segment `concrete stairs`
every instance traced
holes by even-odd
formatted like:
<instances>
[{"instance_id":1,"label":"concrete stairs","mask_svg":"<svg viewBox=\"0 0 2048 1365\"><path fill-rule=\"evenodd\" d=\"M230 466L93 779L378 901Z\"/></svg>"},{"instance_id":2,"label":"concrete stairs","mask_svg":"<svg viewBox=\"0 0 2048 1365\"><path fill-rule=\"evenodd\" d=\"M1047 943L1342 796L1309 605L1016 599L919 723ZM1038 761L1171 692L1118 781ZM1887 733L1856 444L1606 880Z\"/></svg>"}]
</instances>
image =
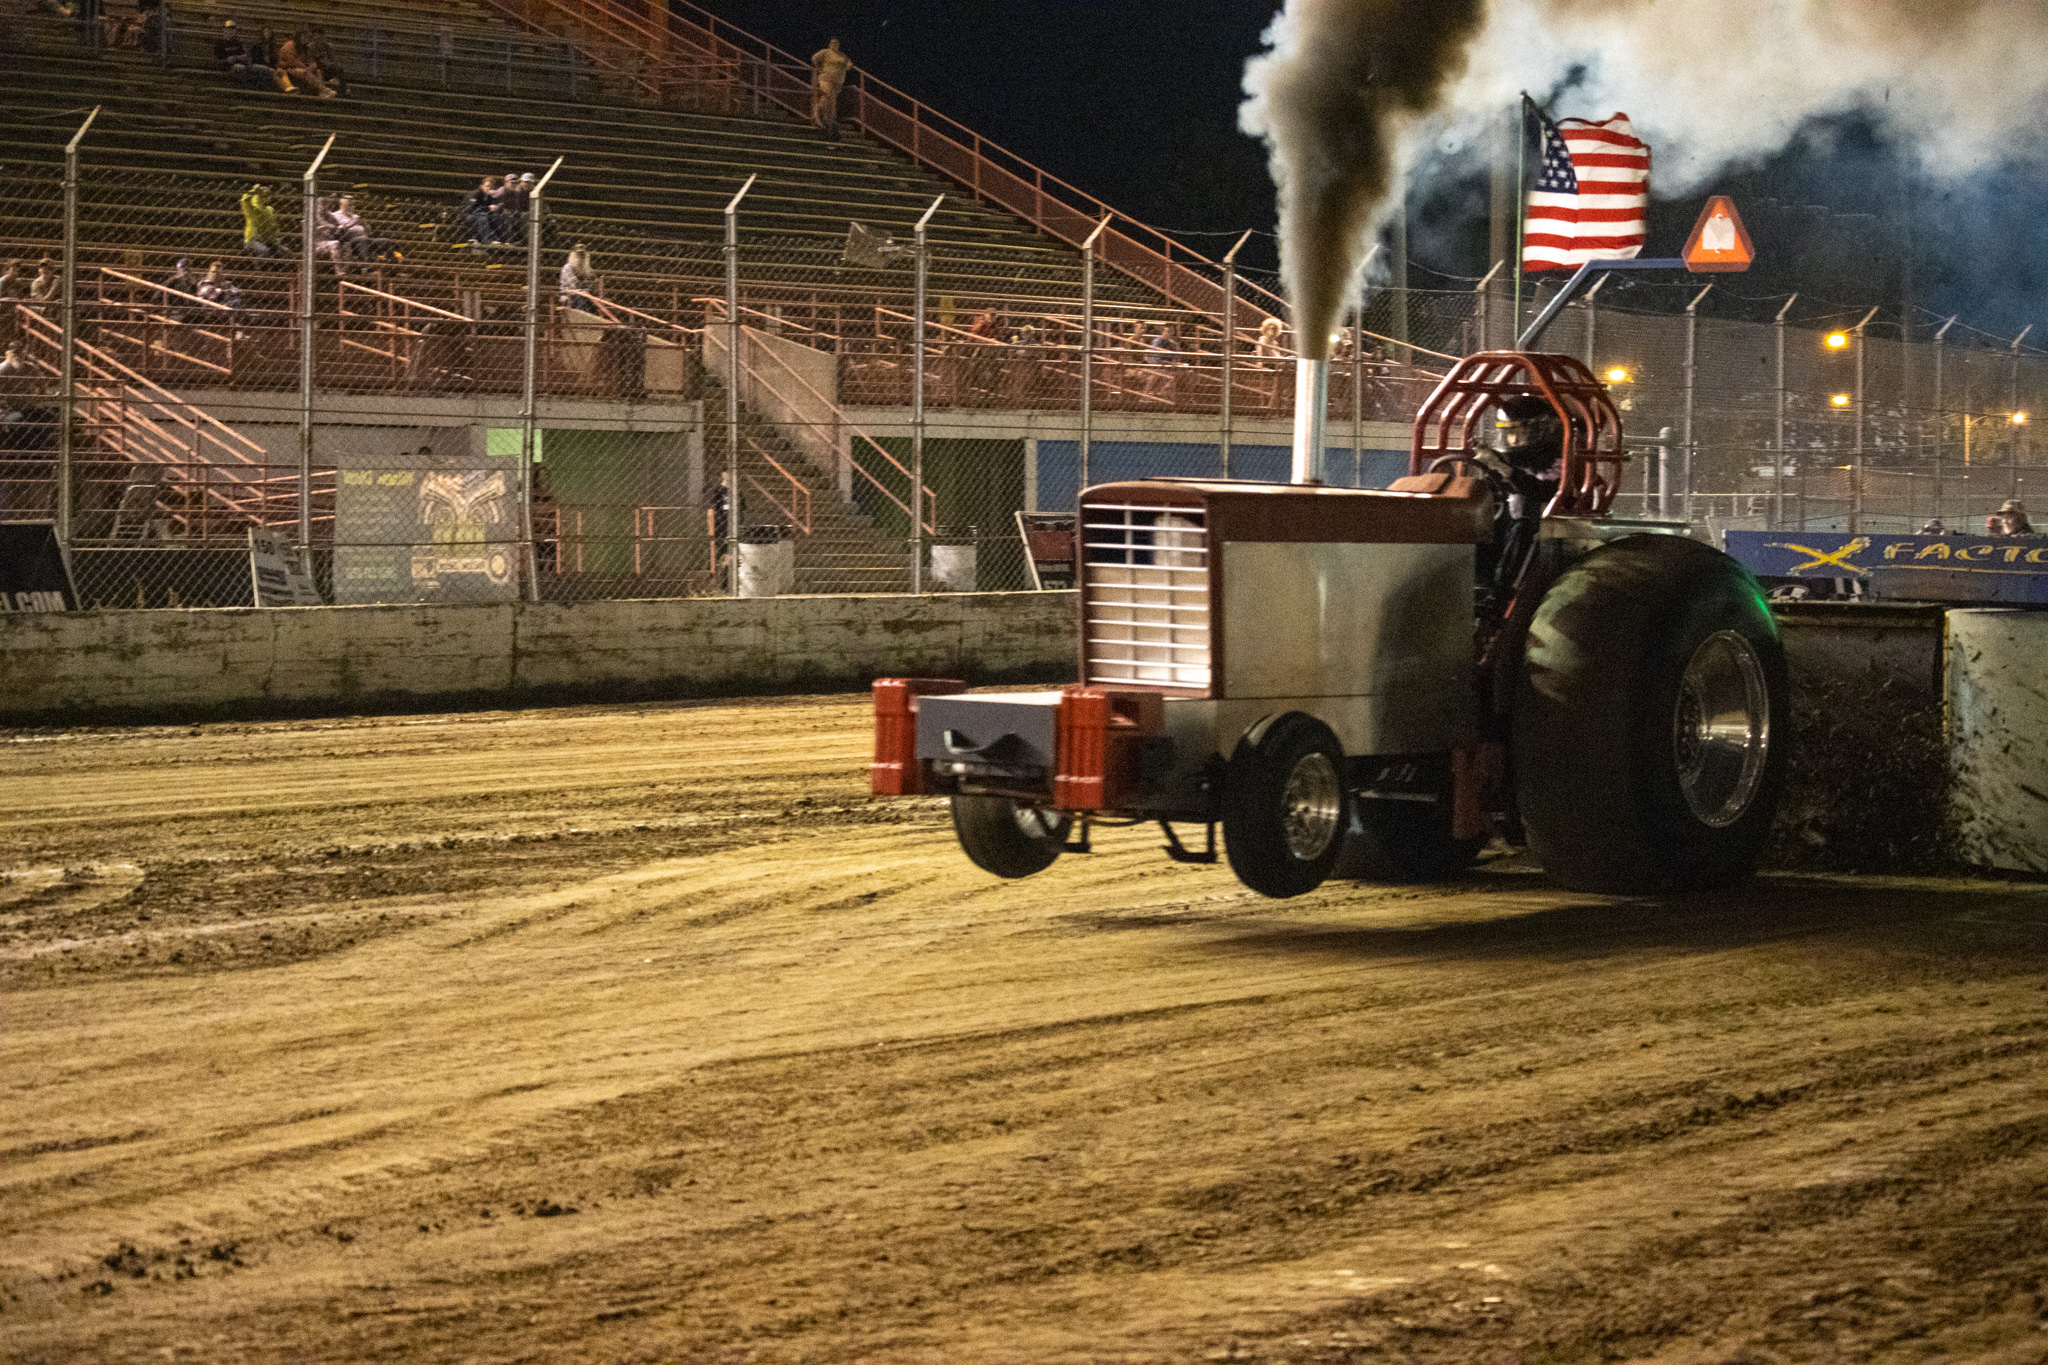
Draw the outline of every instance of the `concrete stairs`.
<instances>
[{"instance_id":1,"label":"concrete stairs","mask_svg":"<svg viewBox=\"0 0 2048 1365\"><path fill-rule=\"evenodd\" d=\"M741 525L791 521L773 501L790 502L790 484L776 464L808 488L811 531L796 536L797 593L885 593L910 591L907 549L900 540L882 535L868 516L840 497L832 471L819 469L779 427L742 406L740 416ZM724 388L713 376L701 376L706 421L705 450L707 485L728 468L728 438Z\"/></svg>"}]
</instances>

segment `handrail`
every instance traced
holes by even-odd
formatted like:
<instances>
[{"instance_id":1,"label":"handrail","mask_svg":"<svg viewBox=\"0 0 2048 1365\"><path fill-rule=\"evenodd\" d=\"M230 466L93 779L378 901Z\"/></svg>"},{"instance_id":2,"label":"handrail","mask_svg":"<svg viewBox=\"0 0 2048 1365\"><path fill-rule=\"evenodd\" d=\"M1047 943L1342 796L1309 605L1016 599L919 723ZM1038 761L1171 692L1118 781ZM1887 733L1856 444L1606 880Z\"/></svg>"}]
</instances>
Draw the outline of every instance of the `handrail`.
<instances>
[{"instance_id":1,"label":"handrail","mask_svg":"<svg viewBox=\"0 0 2048 1365\"><path fill-rule=\"evenodd\" d=\"M205 438L245 464L268 464L267 452L250 440L104 351L78 340L75 345L80 352L96 359L126 377L126 382L147 392L152 405L163 409L177 421L203 434ZM24 328L31 331L41 328L53 334L43 339L49 344L59 344L59 328L33 310L23 310ZM243 447L265 458L253 460L238 447ZM112 376L98 376L112 381Z\"/></svg>"},{"instance_id":2,"label":"handrail","mask_svg":"<svg viewBox=\"0 0 2048 1365\"><path fill-rule=\"evenodd\" d=\"M414 299L359 284L343 279L340 283L342 292L351 290L400 303L446 318L466 322L475 321L465 315ZM355 316L368 316L360 313Z\"/></svg>"},{"instance_id":3,"label":"handrail","mask_svg":"<svg viewBox=\"0 0 2048 1365\"><path fill-rule=\"evenodd\" d=\"M149 288L199 306L232 314L235 310L215 300L209 300L197 295L174 289L159 282L150 281L102 264L97 269L101 277L101 293L99 302L131 307L141 306L131 302L127 303L107 298L104 291L105 279L109 277Z\"/></svg>"},{"instance_id":4,"label":"handrail","mask_svg":"<svg viewBox=\"0 0 2048 1365\"><path fill-rule=\"evenodd\" d=\"M1122 219L1133 231L1108 230L1098 245L1102 261L1172 298L1211 314L1220 312L1222 286L1199 270L1220 271L1218 264L1157 231L1115 212L1109 205L855 66L849 72L844 98L851 97L853 123L870 136L895 146L917 162L1000 204L1075 248L1106 214ZM669 34L681 27L697 29L705 41L691 44L718 57L727 49L759 72L751 79L758 94L800 118L809 117L810 63L732 25L691 0L669 0ZM1285 301L1251 281L1239 283L1267 301L1267 310L1286 316ZM586 7L622 12L611 0L580 0ZM778 73L787 81L787 99L775 87ZM1160 269L1156 279L1143 268L1154 262Z\"/></svg>"},{"instance_id":5,"label":"handrail","mask_svg":"<svg viewBox=\"0 0 2048 1365\"><path fill-rule=\"evenodd\" d=\"M771 349L762 347L764 352L833 414L836 422L862 441L903 474L907 481L912 479L911 471L882 447L861 427L850 419L834 401L828 398ZM926 510L926 530L937 534L937 493L927 484L922 485L920 501ZM851 464L910 517L918 515L862 466L857 459ZM759 374L742 356L742 366L779 398L784 397L774 384Z\"/></svg>"},{"instance_id":6,"label":"handrail","mask_svg":"<svg viewBox=\"0 0 2048 1365\"><path fill-rule=\"evenodd\" d=\"M750 474L746 476L748 481L780 510L806 535L812 534L812 497L810 489L779 462L748 433L742 437L756 454L785 478L791 484L790 504L786 506L766 487Z\"/></svg>"},{"instance_id":7,"label":"handrail","mask_svg":"<svg viewBox=\"0 0 2048 1365\"><path fill-rule=\"evenodd\" d=\"M1077 248L1103 217L1122 218L1130 230L1111 229L1101 235L1098 259L1171 299L1210 315L1221 312L1222 286L1206 272L1221 273L1218 264L1161 233L1116 213L1109 205L855 66L849 72L843 98L850 103L850 121L866 135L896 147L918 164L943 175ZM552 14L613 41L643 41L662 54L676 47L736 63L736 78L746 82L757 98L807 120L812 86L810 63L734 26L691 0L669 0L666 24L656 27L612 0L484 0L488 5L539 32L550 32L539 16ZM1258 307L1285 316L1285 301L1253 282L1240 281Z\"/></svg>"}]
</instances>

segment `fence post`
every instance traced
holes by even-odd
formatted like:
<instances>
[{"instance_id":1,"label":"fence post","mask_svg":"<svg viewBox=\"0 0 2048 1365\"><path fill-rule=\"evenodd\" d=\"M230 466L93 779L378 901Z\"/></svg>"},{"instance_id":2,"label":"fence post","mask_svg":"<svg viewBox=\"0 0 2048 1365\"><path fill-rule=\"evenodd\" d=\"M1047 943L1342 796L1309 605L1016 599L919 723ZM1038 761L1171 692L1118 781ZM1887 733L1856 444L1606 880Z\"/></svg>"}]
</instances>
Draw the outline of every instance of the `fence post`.
<instances>
[{"instance_id":1,"label":"fence post","mask_svg":"<svg viewBox=\"0 0 2048 1365\"><path fill-rule=\"evenodd\" d=\"M1077 493L1088 486L1092 436L1092 371L1094 344L1094 270L1096 241L1112 219L1107 213L1083 243L1080 427L1078 446L1078 472Z\"/></svg>"},{"instance_id":2,"label":"fence post","mask_svg":"<svg viewBox=\"0 0 2048 1365\"><path fill-rule=\"evenodd\" d=\"M1934 431L1933 454L1933 516L1943 518L1942 480L1945 449L1945 398L1944 375L1945 335L1957 320L1958 315L1952 317L1935 333L1933 365L1934 374L1933 387Z\"/></svg>"},{"instance_id":3,"label":"fence post","mask_svg":"<svg viewBox=\"0 0 2048 1365\"><path fill-rule=\"evenodd\" d=\"M522 428L519 466L521 551L530 601L539 602L537 558L533 522L533 479L536 426L541 223L545 190L565 159L559 156L537 183L528 200L528 271L523 323L524 329Z\"/></svg>"},{"instance_id":4,"label":"fence post","mask_svg":"<svg viewBox=\"0 0 2048 1365\"><path fill-rule=\"evenodd\" d=\"M927 229L929 222L946 196L941 195L935 199L916 223L914 231L913 387L912 392L912 456L908 499L910 520L911 593L919 595L923 590L924 530L922 516L924 503L923 454L925 419L926 317L927 307L928 259Z\"/></svg>"},{"instance_id":5,"label":"fence post","mask_svg":"<svg viewBox=\"0 0 2048 1365\"><path fill-rule=\"evenodd\" d=\"M739 438L739 395L741 382L743 331L739 320L737 208L758 177L758 172L751 174L725 207L726 320L727 362L726 422L728 442L728 466L726 482L727 542L726 549L730 596L740 596L739 559L741 502Z\"/></svg>"},{"instance_id":6,"label":"fence post","mask_svg":"<svg viewBox=\"0 0 2048 1365\"><path fill-rule=\"evenodd\" d=\"M1851 503L1848 529L1851 534L1860 533L1863 514L1865 459L1865 339L1867 325L1878 310L1874 306L1853 329L1856 349L1854 387L1855 431L1851 478Z\"/></svg>"},{"instance_id":7,"label":"fence post","mask_svg":"<svg viewBox=\"0 0 2048 1365\"><path fill-rule=\"evenodd\" d=\"M1681 517L1689 525L1692 519L1694 460L1694 421L1696 397L1696 357L1697 307L1714 285L1708 284L1688 303L1686 310L1681 478L1682 482L1680 495Z\"/></svg>"},{"instance_id":8,"label":"fence post","mask_svg":"<svg viewBox=\"0 0 2048 1365\"><path fill-rule=\"evenodd\" d=\"M1505 262L1497 260L1475 288L1475 310L1478 336L1476 350L1483 351L1489 349L1490 333L1490 316L1489 293L1492 282L1504 267Z\"/></svg>"},{"instance_id":9,"label":"fence post","mask_svg":"<svg viewBox=\"0 0 2048 1365\"><path fill-rule=\"evenodd\" d=\"M72 543L73 467L76 396L75 369L75 286L77 243L78 148L101 108L95 106L66 146L63 191L63 223L59 373L59 415L55 531L61 548L68 558Z\"/></svg>"},{"instance_id":10,"label":"fence post","mask_svg":"<svg viewBox=\"0 0 2048 1365\"><path fill-rule=\"evenodd\" d=\"M1362 487L1362 429L1363 341L1364 301L1362 292L1354 304L1354 321L1352 345L1353 355L1352 389L1353 393L1353 439L1354 477L1352 487Z\"/></svg>"},{"instance_id":11,"label":"fence post","mask_svg":"<svg viewBox=\"0 0 2048 1365\"><path fill-rule=\"evenodd\" d=\"M1403 365L1413 365L1414 352L1404 344L1410 340L1410 306L1407 269L1408 257L1405 184L1397 199L1392 222L1391 249L1392 260L1390 286L1395 306L1389 333L1402 345L1398 359Z\"/></svg>"},{"instance_id":12,"label":"fence post","mask_svg":"<svg viewBox=\"0 0 2048 1365\"><path fill-rule=\"evenodd\" d=\"M2020 414L2018 397L2019 349L2024 337L2033 330L2031 323L2011 342L2008 414L2009 456L2009 481L2008 498L2018 499L2020 495L2019 466L2020 430L2025 420Z\"/></svg>"},{"instance_id":13,"label":"fence post","mask_svg":"<svg viewBox=\"0 0 2048 1365\"><path fill-rule=\"evenodd\" d=\"M337 136L332 133L302 176L301 276L299 306L299 444L297 542L302 565L311 573L311 492L314 438L313 428L315 236L318 173Z\"/></svg>"},{"instance_id":14,"label":"fence post","mask_svg":"<svg viewBox=\"0 0 2048 1365\"><path fill-rule=\"evenodd\" d=\"M1782 526L1784 519L1784 489L1783 478L1786 453L1786 411L1787 397L1785 355L1786 319L1799 294L1795 291L1777 313L1774 323L1776 373L1774 469L1773 480L1774 491L1773 528Z\"/></svg>"},{"instance_id":15,"label":"fence post","mask_svg":"<svg viewBox=\"0 0 2048 1365\"><path fill-rule=\"evenodd\" d=\"M1247 230L1222 259L1224 276L1223 327L1223 347L1221 371L1220 424L1219 445L1221 477L1230 478L1234 368L1236 283L1235 258L1252 234L1252 230Z\"/></svg>"}]
</instances>

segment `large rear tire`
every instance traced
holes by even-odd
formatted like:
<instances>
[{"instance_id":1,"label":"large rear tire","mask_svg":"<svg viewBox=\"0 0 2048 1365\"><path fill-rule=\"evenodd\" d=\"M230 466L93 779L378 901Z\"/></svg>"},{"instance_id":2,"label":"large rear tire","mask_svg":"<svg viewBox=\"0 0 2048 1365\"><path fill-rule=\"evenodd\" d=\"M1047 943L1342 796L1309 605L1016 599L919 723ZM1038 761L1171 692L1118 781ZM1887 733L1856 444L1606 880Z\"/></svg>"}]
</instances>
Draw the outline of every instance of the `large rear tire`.
<instances>
[{"instance_id":1,"label":"large rear tire","mask_svg":"<svg viewBox=\"0 0 2048 1365\"><path fill-rule=\"evenodd\" d=\"M956 834L963 850L976 865L1000 878L1022 878L1044 870L1057 860L1066 845L1071 818L1061 813L995 796L958 795L951 797L951 808Z\"/></svg>"},{"instance_id":2,"label":"large rear tire","mask_svg":"<svg viewBox=\"0 0 2048 1365\"><path fill-rule=\"evenodd\" d=\"M1349 798L1345 788L1342 748L1326 725L1310 716L1291 712L1266 725L1263 734L1241 740L1228 766L1222 798L1222 821L1229 864L1246 886L1268 897L1285 898L1304 894L1322 884L1335 865L1348 821Z\"/></svg>"},{"instance_id":3,"label":"large rear tire","mask_svg":"<svg viewBox=\"0 0 2048 1365\"><path fill-rule=\"evenodd\" d=\"M1701 890L1725 886L1752 874L1770 830L1788 765L1789 697L1785 657L1760 587L1738 563L1705 545L1673 535L1642 535L1603 546L1566 570L1550 588L1530 625L1514 715L1512 753L1515 793L1531 850L1551 877L1574 889L1624 893Z\"/></svg>"}]
</instances>

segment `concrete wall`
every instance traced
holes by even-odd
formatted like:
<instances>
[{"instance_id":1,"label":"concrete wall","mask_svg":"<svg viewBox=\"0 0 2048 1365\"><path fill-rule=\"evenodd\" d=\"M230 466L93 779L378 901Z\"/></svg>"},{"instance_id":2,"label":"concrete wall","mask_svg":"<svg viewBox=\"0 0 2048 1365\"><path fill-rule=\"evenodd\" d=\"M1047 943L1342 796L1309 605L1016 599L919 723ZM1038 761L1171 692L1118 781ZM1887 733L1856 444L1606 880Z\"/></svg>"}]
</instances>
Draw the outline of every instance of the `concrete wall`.
<instances>
[{"instance_id":1,"label":"concrete wall","mask_svg":"<svg viewBox=\"0 0 2048 1365\"><path fill-rule=\"evenodd\" d=\"M1959 857L1973 864L2015 871L2048 873L2048 613L1968 608L1948 613L1947 660L1947 701L1955 838Z\"/></svg>"},{"instance_id":2,"label":"concrete wall","mask_svg":"<svg viewBox=\"0 0 2048 1365\"><path fill-rule=\"evenodd\" d=\"M923 674L982 681L1073 676L1074 594L1057 592L947 595L471 604L0 615L0 719L13 723L206 715L236 717L299 711L412 707L463 701L501 702L699 695L863 686L875 676Z\"/></svg>"},{"instance_id":3,"label":"concrete wall","mask_svg":"<svg viewBox=\"0 0 2048 1365\"><path fill-rule=\"evenodd\" d=\"M753 327L742 327L744 373L740 388L742 401L753 413L775 424L817 468L835 472L845 497L851 471L840 468L845 460L837 401L837 356ZM710 327L704 333L704 364L709 372L722 378L729 374L727 327Z\"/></svg>"}]
</instances>

